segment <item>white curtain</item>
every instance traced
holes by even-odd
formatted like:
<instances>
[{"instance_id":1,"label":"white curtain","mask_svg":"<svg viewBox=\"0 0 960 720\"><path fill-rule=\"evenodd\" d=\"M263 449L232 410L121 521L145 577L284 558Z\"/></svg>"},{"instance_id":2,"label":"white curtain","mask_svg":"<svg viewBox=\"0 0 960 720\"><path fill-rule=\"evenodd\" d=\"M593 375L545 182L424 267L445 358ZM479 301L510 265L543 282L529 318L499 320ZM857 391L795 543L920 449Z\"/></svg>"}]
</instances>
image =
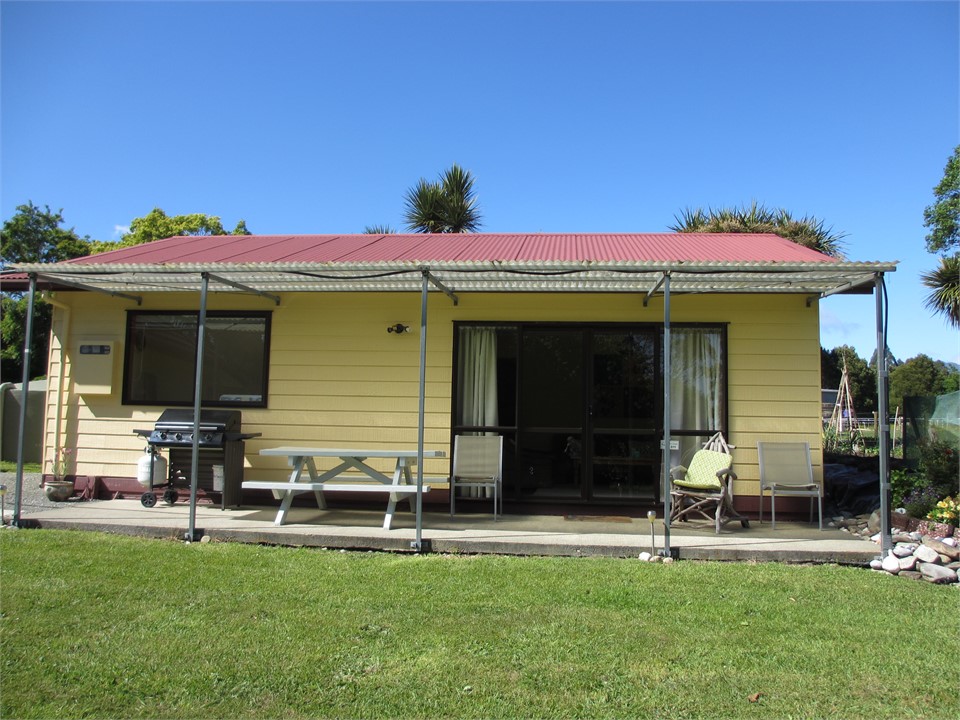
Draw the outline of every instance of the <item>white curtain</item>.
<instances>
[{"instance_id":1,"label":"white curtain","mask_svg":"<svg viewBox=\"0 0 960 720\"><path fill-rule=\"evenodd\" d=\"M722 364L720 331L712 328L679 328L671 330L671 424L673 429L709 431L708 435L721 430ZM700 445L700 438L685 437L680 439L680 450L673 454L674 464L686 464Z\"/></svg>"},{"instance_id":2,"label":"white curtain","mask_svg":"<svg viewBox=\"0 0 960 720\"><path fill-rule=\"evenodd\" d=\"M470 327L461 329L459 386L462 399L460 424L465 425L482 426L498 425L497 396L497 341L495 328Z\"/></svg>"},{"instance_id":3,"label":"white curtain","mask_svg":"<svg viewBox=\"0 0 960 720\"><path fill-rule=\"evenodd\" d=\"M497 341L495 328L470 327L461 329L460 348L459 388L461 395L461 411L460 424L470 426L494 426L498 424L497 381ZM466 497L477 497L482 493L486 496L490 495L489 489L469 487L462 490L466 492Z\"/></svg>"}]
</instances>

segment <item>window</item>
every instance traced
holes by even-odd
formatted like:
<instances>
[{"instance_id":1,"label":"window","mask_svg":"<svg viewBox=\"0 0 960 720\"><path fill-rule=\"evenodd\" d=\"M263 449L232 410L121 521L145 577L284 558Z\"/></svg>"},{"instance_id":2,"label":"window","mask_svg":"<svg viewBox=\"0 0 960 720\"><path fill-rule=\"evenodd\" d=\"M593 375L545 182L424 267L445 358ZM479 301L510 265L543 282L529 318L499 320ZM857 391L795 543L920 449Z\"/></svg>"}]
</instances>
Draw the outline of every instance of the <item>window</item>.
<instances>
[{"instance_id":1,"label":"window","mask_svg":"<svg viewBox=\"0 0 960 720\"><path fill-rule=\"evenodd\" d=\"M123 392L123 404L161 405L166 406L193 405L199 312L129 312L128 319ZM253 312L208 312L205 336L202 402L205 406L238 406L265 407L267 394L270 324L270 314Z\"/></svg>"},{"instance_id":2,"label":"window","mask_svg":"<svg viewBox=\"0 0 960 720\"><path fill-rule=\"evenodd\" d=\"M723 328L704 326L700 327L681 327L671 330L671 432L679 436L680 452L674 454L675 464L686 464L698 448L714 433L725 430L726 396L725 334Z\"/></svg>"}]
</instances>

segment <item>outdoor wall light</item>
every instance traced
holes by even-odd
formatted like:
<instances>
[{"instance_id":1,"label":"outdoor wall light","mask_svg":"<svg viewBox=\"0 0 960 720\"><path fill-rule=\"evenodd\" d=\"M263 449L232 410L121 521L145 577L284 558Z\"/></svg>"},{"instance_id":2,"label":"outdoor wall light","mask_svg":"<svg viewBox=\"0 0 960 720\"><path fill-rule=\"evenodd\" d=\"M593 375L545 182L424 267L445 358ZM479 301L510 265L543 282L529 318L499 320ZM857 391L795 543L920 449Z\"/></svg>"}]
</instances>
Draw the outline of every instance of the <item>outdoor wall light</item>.
<instances>
[{"instance_id":1,"label":"outdoor wall light","mask_svg":"<svg viewBox=\"0 0 960 720\"><path fill-rule=\"evenodd\" d=\"M394 333L399 334L409 332L409 326L398 323L392 326L388 326L387 331L389 333Z\"/></svg>"}]
</instances>

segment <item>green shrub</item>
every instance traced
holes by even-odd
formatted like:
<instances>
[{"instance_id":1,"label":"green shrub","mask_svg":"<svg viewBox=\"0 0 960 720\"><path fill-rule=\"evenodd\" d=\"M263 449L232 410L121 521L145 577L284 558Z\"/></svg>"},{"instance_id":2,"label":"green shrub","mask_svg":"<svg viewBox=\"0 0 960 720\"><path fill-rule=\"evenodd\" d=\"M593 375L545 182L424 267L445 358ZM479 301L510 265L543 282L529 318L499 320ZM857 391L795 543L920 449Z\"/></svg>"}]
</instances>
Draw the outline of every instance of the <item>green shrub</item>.
<instances>
[{"instance_id":1,"label":"green shrub","mask_svg":"<svg viewBox=\"0 0 960 720\"><path fill-rule=\"evenodd\" d=\"M939 499L955 493L960 482L960 454L954 444L935 438L922 444L920 451L919 469L925 478L926 486L936 491Z\"/></svg>"},{"instance_id":2,"label":"green shrub","mask_svg":"<svg viewBox=\"0 0 960 720\"><path fill-rule=\"evenodd\" d=\"M904 500L903 505L910 517L917 518L925 518L935 507L940 497L934 489L927 487L912 491Z\"/></svg>"},{"instance_id":3,"label":"green shrub","mask_svg":"<svg viewBox=\"0 0 960 720\"><path fill-rule=\"evenodd\" d=\"M824 426L822 434L822 442L824 452L837 455L842 455L851 456L860 454L857 449L863 442L859 442L858 431L848 431L838 432L834 427Z\"/></svg>"},{"instance_id":4,"label":"green shrub","mask_svg":"<svg viewBox=\"0 0 960 720\"><path fill-rule=\"evenodd\" d=\"M890 474L890 479L892 494L892 506L895 508L904 506L905 499L915 491L922 490L926 485L925 476L918 472L907 469L891 469Z\"/></svg>"}]
</instances>

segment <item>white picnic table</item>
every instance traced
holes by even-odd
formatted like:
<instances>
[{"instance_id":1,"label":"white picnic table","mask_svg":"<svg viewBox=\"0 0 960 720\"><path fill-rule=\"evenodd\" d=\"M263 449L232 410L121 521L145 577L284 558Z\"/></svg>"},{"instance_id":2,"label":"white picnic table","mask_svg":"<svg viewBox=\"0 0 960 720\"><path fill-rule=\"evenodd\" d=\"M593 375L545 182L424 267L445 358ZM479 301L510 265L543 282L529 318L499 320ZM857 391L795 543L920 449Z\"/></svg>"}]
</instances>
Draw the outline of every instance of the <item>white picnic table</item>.
<instances>
[{"instance_id":1,"label":"white picnic table","mask_svg":"<svg viewBox=\"0 0 960 720\"><path fill-rule=\"evenodd\" d=\"M408 500L413 511L416 494L430 491L430 486L417 487L412 478L411 467L417 466L418 450L396 449L352 449L285 446L261 449L260 456L285 456L291 471L288 481L246 481L241 484L244 489L270 489L281 502L274 524L278 526L282 525L295 495L305 492L313 492L320 509L326 509L324 492L386 493L390 495L382 529L390 530L397 502ZM365 461L372 459L396 459L392 476L379 472ZM318 472L314 458L338 458L341 462L330 470ZM444 451L424 449L423 458L442 458L446 456ZM358 471L367 477L340 477L349 470Z\"/></svg>"}]
</instances>

